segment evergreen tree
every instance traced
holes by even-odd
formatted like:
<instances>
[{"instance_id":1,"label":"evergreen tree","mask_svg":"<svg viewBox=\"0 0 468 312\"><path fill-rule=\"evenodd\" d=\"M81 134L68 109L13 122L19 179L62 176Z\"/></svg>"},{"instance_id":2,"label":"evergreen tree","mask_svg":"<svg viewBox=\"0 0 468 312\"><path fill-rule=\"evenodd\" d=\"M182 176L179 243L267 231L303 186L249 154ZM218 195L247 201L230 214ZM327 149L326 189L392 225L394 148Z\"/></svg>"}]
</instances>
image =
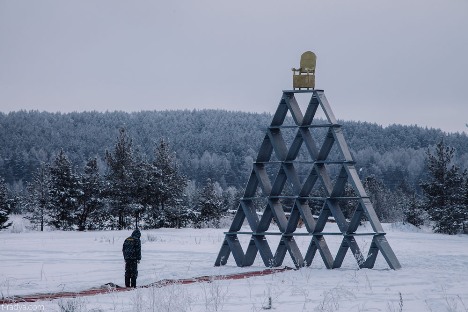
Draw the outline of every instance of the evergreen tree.
<instances>
[{"instance_id":1,"label":"evergreen tree","mask_svg":"<svg viewBox=\"0 0 468 312\"><path fill-rule=\"evenodd\" d=\"M102 198L102 183L96 158L91 158L85 165L83 174L80 177L80 185L81 191L78 198L79 202L79 207L76 213L77 219L78 230L83 231L86 229L98 229L106 221L102 218L106 218L106 214L102 210L104 206Z\"/></svg>"},{"instance_id":2,"label":"evergreen tree","mask_svg":"<svg viewBox=\"0 0 468 312\"><path fill-rule=\"evenodd\" d=\"M196 222L196 215L193 210L188 207L182 195L180 198L175 199L173 204L165 207L165 209L157 220L159 221L158 226L162 225L162 226L166 227L177 228L184 227L191 223L195 220Z\"/></svg>"},{"instance_id":3,"label":"evergreen tree","mask_svg":"<svg viewBox=\"0 0 468 312\"><path fill-rule=\"evenodd\" d=\"M159 191L159 187L161 176L160 170L152 163L140 162L137 167L137 181L139 200L145 212L146 212L143 217L145 221L144 228L150 228L161 227L160 220L160 210L158 206Z\"/></svg>"},{"instance_id":4,"label":"evergreen tree","mask_svg":"<svg viewBox=\"0 0 468 312\"><path fill-rule=\"evenodd\" d=\"M222 215L223 205L222 197L216 192L215 185L211 180L212 179L207 179L205 185L200 194L199 200L200 222L214 225L215 227L219 227L219 222Z\"/></svg>"},{"instance_id":5,"label":"evergreen tree","mask_svg":"<svg viewBox=\"0 0 468 312\"><path fill-rule=\"evenodd\" d=\"M463 233L468 234L468 175L465 171L464 195L464 201L465 215L467 216L464 221L463 224Z\"/></svg>"},{"instance_id":6,"label":"evergreen tree","mask_svg":"<svg viewBox=\"0 0 468 312\"><path fill-rule=\"evenodd\" d=\"M466 172L460 172L460 168L453 164L453 160L455 149L445 145L442 139L437 145L433 155L428 149L427 154L427 166L430 175L429 180L420 184L427 200L426 207L428 213L431 221L433 221L434 231L449 234L456 234L461 230L463 223L467 217L467 207L464 198L464 177L466 177Z\"/></svg>"},{"instance_id":7,"label":"evergreen tree","mask_svg":"<svg viewBox=\"0 0 468 312\"><path fill-rule=\"evenodd\" d=\"M184 187L183 195L184 205L188 207L193 210L195 210L199 200L198 201L199 195L198 188L195 181L190 180L189 179L185 188Z\"/></svg>"},{"instance_id":8,"label":"evergreen tree","mask_svg":"<svg viewBox=\"0 0 468 312\"><path fill-rule=\"evenodd\" d=\"M358 206L358 202L355 200L348 200L344 199L339 201L340 206L344 216L348 219L351 219ZM343 196L346 197L355 197L357 196L352 186L348 183L347 183L345 187L344 193ZM322 201L319 202L323 205Z\"/></svg>"},{"instance_id":9,"label":"evergreen tree","mask_svg":"<svg viewBox=\"0 0 468 312\"><path fill-rule=\"evenodd\" d=\"M238 208L240 201L240 199L242 196L241 192L234 187L230 186L223 191L223 213L227 212L229 210L234 211Z\"/></svg>"},{"instance_id":10,"label":"evergreen tree","mask_svg":"<svg viewBox=\"0 0 468 312\"><path fill-rule=\"evenodd\" d=\"M10 204L8 198L8 194L6 184L3 178L0 178L0 230L3 229L8 228L13 223L11 222L8 223L9 215L11 211Z\"/></svg>"},{"instance_id":11,"label":"evergreen tree","mask_svg":"<svg viewBox=\"0 0 468 312\"><path fill-rule=\"evenodd\" d=\"M135 191L136 187L135 182L135 163L132 139L127 134L125 129L121 128L119 131L119 136L113 152L106 151L106 159L108 167L108 171L106 177L107 184L106 187L106 194L112 205L114 207L111 211L112 214L118 218L117 229L123 229L128 227L131 225L128 220L131 213L131 206L135 201Z\"/></svg>"},{"instance_id":12,"label":"evergreen tree","mask_svg":"<svg viewBox=\"0 0 468 312\"><path fill-rule=\"evenodd\" d=\"M464 203L467 208L468 206L468 174L465 173L465 177L464 192Z\"/></svg>"},{"instance_id":13,"label":"evergreen tree","mask_svg":"<svg viewBox=\"0 0 468 312\"><path fill-rule=\"evenodd\" d=\"M179 171L174 154L170 151L168 143L164 140L162 138L156 151L156 155L154 165L160 173L160 178L158 188L158 201L163 211L166 205L174 205L176 201L181 195L187 183L187 179Z\"/></svg>"},{"instance_id":14,"label":"evergreen tree","mask_svg":"<svg viewBox=\"0 0 468 312\"><path fill-rule=\"evenodd\" d=\"M78 206L79 187L78 182L78 178L72 168L72 165L62 149L61 149L54 161L50 169L51 181L51 213L50 224L59 229L67 230L71 230L76 223L76 213Z\"/></svg>"},{"instance_id":15,"label":"evergreen tree","mask_svg":"<svg viewBox=\"0 0 468 312\"><path fill-rule=\"evenodd\" d=\"M187 217L185 212L186 206L182 205L182 196L187 183L186 177L180 173L174 154L170 149L168 144L165 140L161 139L159 144L155 151L155 160L151 165L151 169L149 179L149 187L148 194L152 194L153 198L151 208L148 214L151 219L147 221L154 226L159 227L164 226L173 227L177 227L186 221Z\"/></svg>"},{"instance_id":16,"label":"evergreen tree","mask_svg":"<svg viewBox=\"0 0 468 312\"><path fill-rule=\"evenodd\" d=\"M28 213L27 217L31 222L32 224L39 225L40 231L44 231L44 225L49 221L48 217L51 209L51 188L52 188L50 172L50 166L42 162L40 166L33 175L32 182L27 186L29 197L27 207Z\"/></svg>"},{"instance_id":17,"label":"evergreen tree","mask_svg":"<svg viewBox=\"0 0 468 312\"><path fill-rule=\"evenodd\" d=\"M424 224L425 216L425 212L422 208L422 204L417 200L416 194L413 194L410 198L403 203L402 202L403 207L404 217L404 221L417 227L419 227Z\"/></svg>"},{"instance_id":18,"label":"evergreen tree","mask_svg":"<svg viewBox=\"0 0 468 312\"><path fill-rule=\"evenodd\" d=\"M380 220L385 222L388 218L388 212L385 205L385 192L383 183L374 176L368 176L363 180L363 185L368 195L376 213L379 219Z\"/></svg>"}]
</instances>

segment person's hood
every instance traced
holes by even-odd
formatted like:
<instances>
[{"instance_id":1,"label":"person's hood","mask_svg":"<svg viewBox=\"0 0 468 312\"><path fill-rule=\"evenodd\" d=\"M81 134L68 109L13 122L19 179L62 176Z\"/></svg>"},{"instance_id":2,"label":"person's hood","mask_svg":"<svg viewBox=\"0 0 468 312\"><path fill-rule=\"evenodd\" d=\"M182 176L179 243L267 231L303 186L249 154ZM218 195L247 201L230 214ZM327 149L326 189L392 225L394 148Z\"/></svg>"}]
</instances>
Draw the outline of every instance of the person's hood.
<instances>
[{"instance_id":1,"label":"person's hood","mask_svg":"<svg viewBox=\"0 0 468 312\"><path fill-rule=\"evenodd\" d=\"M139 229L137 229L133 231L131 235L131 236L135 238L139 238L141 237L141 233Z\"/></svg>"}]
</instances>

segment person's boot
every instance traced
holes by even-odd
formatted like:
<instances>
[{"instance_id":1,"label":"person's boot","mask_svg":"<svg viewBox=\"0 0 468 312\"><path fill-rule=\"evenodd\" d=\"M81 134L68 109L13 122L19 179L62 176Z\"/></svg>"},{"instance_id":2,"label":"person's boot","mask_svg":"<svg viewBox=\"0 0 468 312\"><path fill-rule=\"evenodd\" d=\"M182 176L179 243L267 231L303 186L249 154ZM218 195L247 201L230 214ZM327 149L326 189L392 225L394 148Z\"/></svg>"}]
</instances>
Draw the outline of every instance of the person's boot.
<instances>
[{"instance_id":1,"label":"person's boot","mask_svg":"<svg viewBox=\"0 0 468 312\"><path fill-rule=\"evenodd\" d=\"M136 288L136 277L132 277L131 280L131 287Z\"/></svg>"},{"instance_id":2,"label":"person's boot","mask_svg":"<svg viewBox=\"0 0 468 312\"><path fill-rule=\"evenodd\" d=\"M131 280L129 276L125 276L125 286L127 287L131 287L131 283L130 285Z\"/></svg>"}]
</instances>

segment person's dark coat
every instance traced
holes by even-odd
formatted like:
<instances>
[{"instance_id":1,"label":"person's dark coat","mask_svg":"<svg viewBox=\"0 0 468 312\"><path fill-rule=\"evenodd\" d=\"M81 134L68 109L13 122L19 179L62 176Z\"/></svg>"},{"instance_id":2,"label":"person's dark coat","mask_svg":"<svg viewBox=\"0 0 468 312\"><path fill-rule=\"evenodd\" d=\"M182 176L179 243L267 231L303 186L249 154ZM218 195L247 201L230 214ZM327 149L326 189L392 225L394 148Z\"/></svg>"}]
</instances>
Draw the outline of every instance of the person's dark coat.
<instances>
[{"instance_id":1,"label":"person's dark coat","mask_svg":"<svg viewBox=\"0 0 468 312\"><path fill-rule=\"evenodd\" d=\"M137 229L133 231L132 235L125 240L122 249L123 254L125 261L130 260L141 260L141 243L140 239L141 235L140 231Z\"/></svg>"},{"instance_id":2,"label":"person's dark coat","mask_svg":"<svg viewBox=\"0 0 468 312\"><path fill-rule=\"evenodd\" d=\"M123 254L125 261L125 287L136 287L136 282L138 275L138 264L141 259L141 243L140 238L141 234L139 230L137 229L133 231L132 235L125 240L122 249Z\"/></svg>"}]
</instances>

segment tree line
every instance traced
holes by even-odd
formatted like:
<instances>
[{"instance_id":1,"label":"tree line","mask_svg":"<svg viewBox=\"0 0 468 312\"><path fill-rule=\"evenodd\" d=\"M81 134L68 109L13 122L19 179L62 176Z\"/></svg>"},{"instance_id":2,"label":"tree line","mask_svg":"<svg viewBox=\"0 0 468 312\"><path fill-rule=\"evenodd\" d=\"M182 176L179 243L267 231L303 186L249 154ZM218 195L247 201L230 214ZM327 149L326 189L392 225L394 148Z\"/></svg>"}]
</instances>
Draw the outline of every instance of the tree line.
<instances>
[{"instance_id":1,"label":"tree line","mask_svg":"<svg viewBox=\"0 0 468 312\"><path fill-rule=\"evenodd\" d=\"M200 189L190 187L190 182L180 171L174 154L165 140L160 140L154 151L153 160L149 160L135 151L132 139L122 127L113 149L105 152L106 169L102 175L96 157L90 158L81 171L74 168L65 151L61 148L51 163L42 163L32 175L32 180L28 183L22 197L9 198L4 180L0 181L0 228L9 227L6 216L15 208L28 218L42 232L45 226L63 230L78 230L123 229L135 227L149 228L170 227L180 227L189 225L200 226L207 224L217 226L222 215L227 209L234 209L237 195L233 187L223 191L218 183L207 179Z\"/></svg>"},{"instance_id":2,"label":"tree line","mask_svg":"<svg viewBox=\"0 0 468 312\"><path fill-rule=\"evenodd\" d=\"M203 221L217 223L224 210L235 209L271 116L267 114L256 114L210 110L126 113L121 112L105 113L90 112L84 113L58 114L21 111L0 116L0 170L5 197L3 206L16 213L27 212L40 228L45 224L62 229L126 228L137 222L146 227L201 225ZM464 134L447 134L435 129L396 125L385 128L374 124L355 122L341 122L348 143L356 160L360 176L380 219L385 222L404 221L419 225L422 219L436 222L447 214L441 213L446 206L457 206L455 233L466 221L466 169L468 165L468 137ZM438 182L442 190L452 189L446 183L451 183L459 188L452 191L450 200L429 200L436 187L428 188L426 184L436 175L431 168L441 156L439 144L450 151L445 157L458 182L453 182L445 177ZM313 137L320 145L325 133L316 132ZM348 203L341 203L351 214L354 207ZM310 203L311 209L320 210L320 204ZM449 232L446 226L440 226L435 231ZM4 214L0 208L0 225ZM284 130L285 137L294 135Z\"/></svg>"},{"instance_id":3,"label":"tree line","mask_svg":"<svg viewBox=\"0 0 468 312\"><path fill-rule=\"evenodd\" d=\"M134 149L149 157L153 152L153 147L161 138L167 141L175 153L181 169L188 179L202 184L208 178L218 181L223 188L230 186L242 188L250 172L252 162L256 155L266 129L271 121L271 115L217 110L185 110L183 111L150 111L130 113L122 112L88 112L63 114L33 111L19 111L6 114L0 112L0 174L13 190L21 190L27 182L31 181L32 174L42 162L51 162L59 149L65 150L72 165L82 168L90 157L96 157L101 168L105 167L105 150L110 148L119 129L124 127L133 140ZM391 189L396 189L403 181L420 190L418 183L426 175L425 160L427 148L434 146L443 138L447 145L457 149L453 160L462 168L468 168L468 136L463 133L445 133L437 129L430 129L413 126L394 125L386 127L364 122L340 121L347 142L363 176L374 176ZM324 134L318 130L314 138L319 144L323 140ZM284 136L294 135L284 130Z\"/></svg>"}]
</instances>

